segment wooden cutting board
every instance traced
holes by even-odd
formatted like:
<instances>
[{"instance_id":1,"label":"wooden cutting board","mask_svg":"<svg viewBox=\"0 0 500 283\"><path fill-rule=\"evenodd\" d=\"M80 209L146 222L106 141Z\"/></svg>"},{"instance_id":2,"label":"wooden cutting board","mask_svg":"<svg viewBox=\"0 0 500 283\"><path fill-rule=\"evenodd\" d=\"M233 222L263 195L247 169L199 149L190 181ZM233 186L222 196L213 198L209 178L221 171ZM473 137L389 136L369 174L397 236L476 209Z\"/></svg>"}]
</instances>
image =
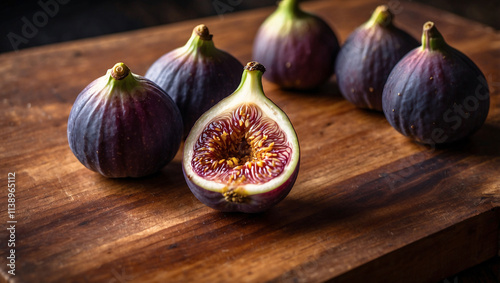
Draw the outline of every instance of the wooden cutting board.
<instances>
[{"instance_id":1,"label":"wooden cutting board","mask_svg":"<svg viewBox=\"0 0 500 283\"><path fill-rule=\"evenodd\" d=\"M389 1L397 13L396 23L419 39L423 23L433 20L448 42L474 60L488 79L491 92L491 109L485 125L471 139L446 147L433 148L414 143L392 129L382 114L357 109L342 98L333 80L315 93L296 93L281 90L265 80L264 91L288 114L298 133L302 151L301 168L296 184L286 199L267 212L253 215L217 212L201 204L189 190L182 175L180 159L181 153L159 173L146 178L114 180L105 178L84 168L71 153L66 138L67 119L73 102L83 88L117 62L124 61L135 73L142 74L161 55L184 44L197 24L204 23L211 29L216 46L233 54L244 63L251 60L251 46L258 26L275 8L268 8L178 23L147 29L0 54L0 140L0 177L3 190L0 196L0 213L3 227L0 231L0 268L3 281L24 282L311 282L331 280L335 282L434 282L497 255L499 250L500 154L500 33L478 23L416 3ZM307 1L302 8L318 14L329 22L342 42L354 28L367 20L375 6L387 2L367 0L339 1ZM15 224L8 223L8 172L15 172ZM8 274L7 258L11 252L7 245L10 234L9 225L15 225L15 276Z\"/></svg>"}]
</instances>

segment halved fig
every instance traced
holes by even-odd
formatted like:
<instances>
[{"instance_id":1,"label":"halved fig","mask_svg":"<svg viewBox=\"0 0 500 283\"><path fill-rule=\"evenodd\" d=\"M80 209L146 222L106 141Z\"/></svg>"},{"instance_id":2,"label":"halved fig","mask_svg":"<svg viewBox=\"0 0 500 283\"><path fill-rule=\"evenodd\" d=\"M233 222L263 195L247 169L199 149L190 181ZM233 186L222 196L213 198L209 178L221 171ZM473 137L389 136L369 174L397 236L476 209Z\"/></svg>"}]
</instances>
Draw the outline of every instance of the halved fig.
<instances>
[{"instance_id":1,"label":"halved fig","mask_svg":"<svg viewBox=\"0 0 500 283\"><path fill-rule=\"evenodd\" d=\"M300 151L296 133L287 115L264 94L262 84L262 76L265 70L262 64L250 61L244 68L241 83L234 93L221 101L200 117L193 127L185 142L183 161L183 170L186 181L190 189L199 200L208 206L222 211L261 212L273 206L287 196L295 182L299 168Z\"/></svg>"}]
</instances>

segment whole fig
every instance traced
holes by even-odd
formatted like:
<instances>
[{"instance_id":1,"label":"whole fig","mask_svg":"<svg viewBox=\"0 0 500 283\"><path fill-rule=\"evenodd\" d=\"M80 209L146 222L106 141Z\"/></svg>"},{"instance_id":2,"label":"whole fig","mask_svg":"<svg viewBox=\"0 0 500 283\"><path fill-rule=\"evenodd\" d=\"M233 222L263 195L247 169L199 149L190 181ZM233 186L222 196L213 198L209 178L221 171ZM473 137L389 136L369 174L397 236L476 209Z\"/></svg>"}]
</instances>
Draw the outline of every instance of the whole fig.
<instances>
[{"instance_id":1,"label":"whole fig","mask_svg":"<svg viewBox=\"0 0 500 283\"><path fill-rule=\"evenodd\" d=\"M221 101L200 117L189 134L184 144L183 170L186 181L193 194L205 205L223 211L260 212L268 209L286 197L294 184L299 170L300 151L297 136L291 122L283 111L264 95L262 84L262 75L265 70L264 66L256 62L249 62L246 66L239 86L232 94Z\"/></svg>"},{"instance_id":2,"label":"whole fig","mask_svg":"<svg viewBox=\"0 0 500 283\"><path fill-rule=\"evenodd\" d=\"M394 68L390 74L383 91L383 111L388 121L394 128L404 135L426 144L437 144L448 143L460 140L472 134L482 126L488 114L490 100L489 89L485 77L477 66L465 55L447 44L433 22L428 22L423 25L422 45L408 53Z\"/></svg>"},{"instance_id":3,"label":"whole fig","mask_svg":"<svg viewBox=\"0 0 500 283\"><path fill-rule=\"evenodd\" d=\"M382 5L377 7L368 21L356 29L348 38L341 48L336 62L335 71L338 86L343 96L349 101L358 107L382 111L382 94L385 83L390 72L400 59L410 51L419 45L417 40L404 31L396 27L393 23L394 16L386 5Z\"/></svg>"},{"instance_id":4,"label":"whole fig","mask_svg":"<svg viewBox=\"0 0 500 283\"><path fill-rule=\"evenodd\" d=\"M123 177L142 177L156 172L173 159L180 146L182 135L182 118L178 109L174 102L161 88L151 81L130 72L129 68L124 63L117 63L107 74L93 81L78 95L69 115L67 133L70 148L79 161L88 168L105 176L114 178Z\"/></svg>"},{"instance_id":5,"label":"whole fig","mask_svg":"<svg viewBox=\"0 0 500 283\"><path fill-rule=\"evenodd\" d=\"M279 3L278 8L262 23L254 40L253 53L253 58L267 67L264 77L268 80L284 88L303 90L316 88L327 81L332 76L336 57L340 47L336 35L326 22L319 17L301 10L297 0L284 0Z\"/></svg>"},{"instance_id":6,"label":"whole fig","mask_svg":"<svg viewBox=\"0 0 500 283\"><path fill-rule=\"evenodd\" d=\"M216 48L207 27L203 24L195 27L189 40L184 46L167 53L154 62L144 76L155 82L171 96L179 108L184 122L184 138L188 134L193 125L200 116L238 86L243 66L238 60L228 53Z\"/></svg>"}]
</instances>

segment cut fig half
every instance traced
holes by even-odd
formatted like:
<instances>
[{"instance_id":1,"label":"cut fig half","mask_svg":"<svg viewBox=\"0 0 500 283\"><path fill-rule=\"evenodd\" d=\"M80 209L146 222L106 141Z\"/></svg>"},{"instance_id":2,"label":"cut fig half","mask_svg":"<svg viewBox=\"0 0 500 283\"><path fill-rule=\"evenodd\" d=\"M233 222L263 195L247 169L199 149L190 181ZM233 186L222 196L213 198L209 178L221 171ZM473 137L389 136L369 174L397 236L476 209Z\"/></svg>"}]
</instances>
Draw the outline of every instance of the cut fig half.
<instances>
[{"instance_id":1,"label":"cut fig half","mask_svg":"<svg viewBox=\"0 0 500 283\"><path fill-rule=\"evenodd\" d=\"M260 212L266 210L280 201L289 193L297 177L299 168L300 150L296 133L287 115L264 94L262 84L262 76L265 70L264 66L256 62L250 62L244 68L241 83L234 93L221 101L199 118L185 141L183 163L183 170L188 186L197 198L208 206L223 211Z\"/></svg>"}]
</instances>

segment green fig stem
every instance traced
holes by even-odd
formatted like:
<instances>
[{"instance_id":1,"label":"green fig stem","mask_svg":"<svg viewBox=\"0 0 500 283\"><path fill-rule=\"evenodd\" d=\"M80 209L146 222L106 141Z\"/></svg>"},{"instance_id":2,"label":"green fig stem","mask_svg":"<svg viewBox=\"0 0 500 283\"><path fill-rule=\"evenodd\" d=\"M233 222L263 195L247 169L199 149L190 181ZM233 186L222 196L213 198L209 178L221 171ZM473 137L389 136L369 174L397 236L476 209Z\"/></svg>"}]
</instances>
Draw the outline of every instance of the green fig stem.
<instances>
[{"instance_id":1,"label":"green fig stem","mask_svg":"<svg viewBox=\"0 0 500 283\"><path fill-rule=\"evenodd\" d=\"M281 0L283 1L279 2L279 7L282 9L287 10L291 12L294 12L299 9L298 1L296 0Z\"/></svg>"},{"instance_id":2,"label":"green fig stem","mask_svg":"<svg viewBox=\"0 0 500 283\"><path fill-rule=\"evenodd\" d=\"M262 82L262 76L266 69L263 65L254 61L250 61L252 62L248 62L244 68L240 85L238 87L234 93L238 93L242 91L247 95L264 95L263 87Z\"/></svg>"},{"instance_id":3,"label":"green fig stem","mask_svg":"<svg viewBox=\"0 0 500 283\"><path fill-rule=\"evenodd\" d=\"M298 0L281 0L283 1L279 2L279 6L277 10L278 12L282 12L286 15L290 16L291 17L296 17L301 16L305 14L306 13L302 11L299 6Z\"/></svg>"},{"instance_id":4,"label":"green fig stem","mask_svg":"<svg viewBox=\"0 0 500 283\"><path fill-rule=\"evenodd\" d=\"M424 50L428 50L433 51L440 50L447 45L443 37L436 27L434 23L430 21L429 21L424 24L423 28L422 41L422 49Z\"/></svg>"},{"instance_id":5,"label":"green fig stem","mask_svg":"<svg viewBox=\"0 0 500 283\"><path fill-rule=\"evenodd\" d=\"M372 27L376 25L380 25L381 26L386 27L392 24L392 21L394 17L393 13L392 13L387 5L379 5L372 14L370 18L366 23L366 27Z\"/></svg>"},{"instance_id":6,"label":"green fig stem","mask_svg":"<svg viewBox=\"0 0 500 283\"><path fill-rule=\"evenodd\" d=\"M191 53L195 55L199 52L203 54L208 56L217 50L212 40L212 36L209 32L209 28L202 24L195 27L190 38L183 48L186 52Z\"/></svg>"},{"instance_id":7,"label":"green fig stem","mask_svg":"<svg viewBox=\"0 0 500 283\"><path fill-rule=\"evenodd\" d=\"M130 70L125 64L120 62L114 65L112 69L108 70L109 80L108 78L107 85L109 88L108 93L112 93L114 89L121 89L119 90L130 92L140 86L140 82L136 79L134 75Z\"/></svg>"}]
</instances>

